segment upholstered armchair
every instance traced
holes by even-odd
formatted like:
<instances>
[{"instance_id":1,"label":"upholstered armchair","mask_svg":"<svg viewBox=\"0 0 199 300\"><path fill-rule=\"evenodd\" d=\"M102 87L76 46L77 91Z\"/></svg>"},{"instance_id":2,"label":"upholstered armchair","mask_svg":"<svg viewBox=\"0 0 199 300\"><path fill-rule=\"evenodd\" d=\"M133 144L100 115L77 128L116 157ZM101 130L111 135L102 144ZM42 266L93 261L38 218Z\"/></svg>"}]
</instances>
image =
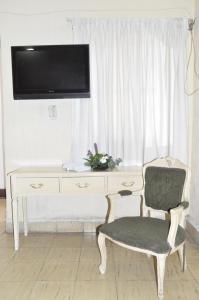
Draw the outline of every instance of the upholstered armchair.
<instances>
[{"instance_id":1,"label":"upholstered armchair","mask_svg":"<svg viewBox=\"0 0 199 300\"><path fill-rule=\"evenodd\" d=\"M110 202L108 221L99 228L98 243L101 256L101 263L99 267L100 272L104 274L106 270L106 249L105 240L108 239L114 243L131 250L140 252L157 257L157 274L158 296L159 300L163 300L163 285L166 257L178 250L182 270L185 271L186 267L185 246L185 218L188 212L188 194L190 173L187 167L179 161L168 157L155 160L144 166L143 171L143 188L140 192L142 199L142 216L134 217L123 217L116 220L114 216L114 208L115 200L119 198L121 199L126 196L133 193L127 190L119 191L115 194L110 194L107 196ZM164 215L164 218L160 218L154 217L154 212L158 212L160 216Z\"/></svg>"}]
</instances>

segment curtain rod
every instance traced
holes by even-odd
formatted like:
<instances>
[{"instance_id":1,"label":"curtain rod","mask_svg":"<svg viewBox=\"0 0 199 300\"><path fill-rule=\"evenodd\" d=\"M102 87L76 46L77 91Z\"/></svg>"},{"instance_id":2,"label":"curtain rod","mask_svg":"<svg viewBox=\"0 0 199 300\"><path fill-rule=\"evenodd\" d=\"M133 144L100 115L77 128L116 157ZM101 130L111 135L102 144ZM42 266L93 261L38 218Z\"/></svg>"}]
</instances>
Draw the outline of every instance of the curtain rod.
<instances>
[{"instance_id":1,"label":"curtain rod","mask_svg":"<svg viewBox=\"0 0 199 300\"><path fill-rule=\"evenodd\" d=\"M192 31L195 24L197 18L192 19L194 18L188 18L188 30L191 31ZM67 18L67 22L72 23L72 19L74 18ZM84 19L84 17L79 17L82 19ZM102 17L98 17L99 19Z\"/></svg>"}]
</instances>

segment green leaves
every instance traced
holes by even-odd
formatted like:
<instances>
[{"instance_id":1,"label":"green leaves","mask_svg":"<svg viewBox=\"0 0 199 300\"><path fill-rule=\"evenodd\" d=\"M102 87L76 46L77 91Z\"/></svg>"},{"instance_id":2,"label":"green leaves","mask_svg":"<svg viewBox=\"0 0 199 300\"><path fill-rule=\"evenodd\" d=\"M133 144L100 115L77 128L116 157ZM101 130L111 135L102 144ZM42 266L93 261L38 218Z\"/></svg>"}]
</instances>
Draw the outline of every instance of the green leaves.
<instances>
[{"instance_id":1,"label":"green leaves","mask_svg":"<svg viewBox=\"0 0 199 300\"><path fill-rule=\"evenodd\" d=\"M95 150L95 154L94 154L89 150L88 149L87 158L84 158L86 167L87 166L89 166L93 169L105 169L109 168L112 169L116 167L122 160L121 158L118 158L114 160L110 155L102 153L100 153L99 154L97 145L95 142L94 146Z\"/></svg>"}]
</instances>

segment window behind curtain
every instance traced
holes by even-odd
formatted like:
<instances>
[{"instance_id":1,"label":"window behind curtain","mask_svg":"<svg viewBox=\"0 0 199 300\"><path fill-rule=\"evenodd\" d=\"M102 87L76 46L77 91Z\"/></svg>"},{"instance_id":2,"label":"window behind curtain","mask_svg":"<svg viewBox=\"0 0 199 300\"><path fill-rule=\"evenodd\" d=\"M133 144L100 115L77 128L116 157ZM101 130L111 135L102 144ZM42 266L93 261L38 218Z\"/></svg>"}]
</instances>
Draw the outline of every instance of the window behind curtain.
<instances>
[{"instance_id":1,"label":"window behind curtain","mask_svg":"<svg viewBox=\"0 0 199 300\"><path fill-rule=\"evenodd\" d=\"M187 98L184 92L184 85L186 66L187 20L181 19L73 19L74 43L90 43L91 99L78 99L73 102L72 133L72 140L71 159L75 162L83 162L82 158L85 157L88 149L92 150L94 141L98 144L99 151L108 153L115 157L122 157L124 165L140 165L157 157L171 155L185 162L187 161L188 120L187 105Z\"/></svg>"}]
</instances>

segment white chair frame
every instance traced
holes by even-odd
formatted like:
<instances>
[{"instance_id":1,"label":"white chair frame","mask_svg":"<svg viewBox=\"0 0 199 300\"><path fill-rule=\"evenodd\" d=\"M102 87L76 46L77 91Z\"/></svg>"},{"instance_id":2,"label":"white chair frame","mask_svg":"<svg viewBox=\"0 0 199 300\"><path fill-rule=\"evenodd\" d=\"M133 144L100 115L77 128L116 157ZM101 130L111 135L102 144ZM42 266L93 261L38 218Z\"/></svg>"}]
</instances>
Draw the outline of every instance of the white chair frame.
<instances>
[{"instance_id":1,"label":"white chair frame","mask_svg":"<svg viewBox=\"0 0 199 300\"><path fill-rule=\"evenodd\" d=\"M135 251L144 253L150 256L155 256L157 260L157 274L158 296L159 300L161 300L164 298L163 289L163 284L164 278L166 257L174 252L178 251L181 265L182 271L186 270L185 242L181 243L178 247L175 247L175 241L177 230L179 225L185 228L186 215L188 214L189 208L184 209L183 205L179 205L179 206L170 210L170 227L167 239L171 249L168 253L163 254L159 254L148 250L129 246L121 242L114 240L108 236L100 232L98 236L98 243L100 251L101 257L101 263L99 267L100 273L103 274L106 272L106 266L107 258L105 240L108 239L114 243L122 247ZM185 201L189 203L190 170L188 167L178 160L174 159L170 157L166 157L155 160L147 164L143 168L143 174L144 184L143 189L139 192L143 199L142 212L143 217L151 216L155 212L165 213L164 214L168 213L167 211L151 209L153 208L146 206L144 194L145 176L146 168L150 166L155 166L173 168L180 168L186 170L186 175L182 198L181 202ZM110 201L110 207L108 219L108 223L113 222L115 218L114 213L114 208L115 200L121 198L120 194L116 193L117 194L110 194L107 196Z\"/></svg>"}]
</instances>

